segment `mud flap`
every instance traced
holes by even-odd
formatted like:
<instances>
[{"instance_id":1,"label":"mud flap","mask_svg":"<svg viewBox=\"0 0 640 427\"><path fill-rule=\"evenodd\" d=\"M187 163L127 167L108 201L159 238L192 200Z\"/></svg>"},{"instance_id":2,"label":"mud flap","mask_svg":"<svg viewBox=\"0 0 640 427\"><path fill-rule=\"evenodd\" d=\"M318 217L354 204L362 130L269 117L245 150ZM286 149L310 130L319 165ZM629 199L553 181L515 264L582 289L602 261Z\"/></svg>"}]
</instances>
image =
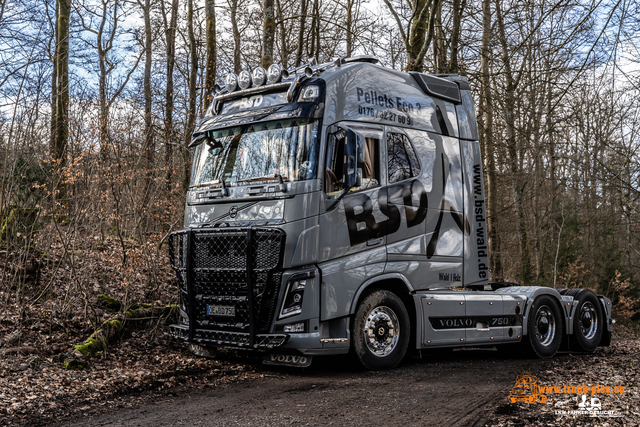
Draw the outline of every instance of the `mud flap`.
<instances>
[{"instance_id":1,"label":"mud flap","mask_svg":"<svg viewBox=\"0 0 640 427\"><path fill-rule=\"evenodd\" d=\"M312 356L308 356L285 354L266 354L263 360L263 364L270 365L289 366L294 367L298 367L302 368L310 366L312 361Z\"/></svg>"}]
</instances>

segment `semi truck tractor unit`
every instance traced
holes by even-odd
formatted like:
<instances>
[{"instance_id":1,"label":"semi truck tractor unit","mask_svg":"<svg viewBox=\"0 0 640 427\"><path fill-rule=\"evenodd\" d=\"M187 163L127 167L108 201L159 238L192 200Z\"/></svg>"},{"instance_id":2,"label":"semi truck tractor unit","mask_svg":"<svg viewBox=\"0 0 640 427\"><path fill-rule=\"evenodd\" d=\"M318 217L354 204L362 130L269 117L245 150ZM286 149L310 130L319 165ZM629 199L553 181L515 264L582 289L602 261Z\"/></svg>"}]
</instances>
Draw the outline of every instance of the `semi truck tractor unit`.
<instances>
[{"instance_id":1,"label":"semi truck tractor unit","mask_svg":"<svg viewBox=\"0 0 640 427\"><path fill-rule=\"evenodd\" d=\"M450 347L512 345L539 357L551 357L561 348L590 352L609 343L612 328L611 301L586 289L557 290L546 287L489 282L488 251L482 166L472 92L465 76L398 72L380 65L375 57L360 56L286 70L277 65L226 76L224 87L216 87L213 101L193 134L194 159L184 218L184 229L169 235L170 260L178 278L180 298L179 323L170 327L173 336L187 342L197 354L213 355L216 348L227 347L265 352L265 362L307 366L315 356L351 353L368 369L394 368L408 351Z\"/></svg>"}]
</instances>

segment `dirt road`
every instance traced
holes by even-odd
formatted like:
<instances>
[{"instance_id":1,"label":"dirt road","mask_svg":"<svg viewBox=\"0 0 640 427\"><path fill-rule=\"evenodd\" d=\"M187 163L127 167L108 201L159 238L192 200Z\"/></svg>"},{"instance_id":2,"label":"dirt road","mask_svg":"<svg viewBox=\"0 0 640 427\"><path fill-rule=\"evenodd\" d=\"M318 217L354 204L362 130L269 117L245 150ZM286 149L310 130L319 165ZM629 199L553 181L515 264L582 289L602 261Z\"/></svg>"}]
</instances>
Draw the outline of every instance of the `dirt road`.
<instances>
[{"instance_id":1,"label":"dirt road","mask_svg":"<svg viewBox=\"0 0 640 427\"><path fill-rule=\"evenodd\" d=\"M304 370L272 367L260 367L265 379L253 381L245 381L201 392L183 394L135 409L127 409L95 417L73 420L66 425L106 426L159 426L178 425L201 426L282 426L293 425L324 426L331 425L370 426L374 425L397 426L432 425L484 425L496 408L504 404L517 376L526 370L537 372L546 368L549 360L526 360L505 358L493 349L477 350L459 350L442 355L426 355L421 359L409 359L395 370L380 372L357 371L345 358L317 359L311 367ZM567 356L557 355L555 359L556 364Z\"/></svg>"}]
</instances>

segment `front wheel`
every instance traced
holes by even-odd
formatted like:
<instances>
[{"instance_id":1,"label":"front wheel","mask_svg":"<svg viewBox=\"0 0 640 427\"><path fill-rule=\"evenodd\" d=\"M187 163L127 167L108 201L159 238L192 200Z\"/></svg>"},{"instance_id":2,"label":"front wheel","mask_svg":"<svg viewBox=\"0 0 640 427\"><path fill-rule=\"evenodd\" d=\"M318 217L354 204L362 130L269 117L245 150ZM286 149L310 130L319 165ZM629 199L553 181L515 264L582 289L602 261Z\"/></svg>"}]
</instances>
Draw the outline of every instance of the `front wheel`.
<instances>
[{"instance_id":1,"label":"front wheel","mask_svg":"<svg viewBox=\"0 0 640 427\"><path fill-rule=\"evenodd\" d=\"M562 339L563 330L564 328L561 310L556 301L553 297L546 295L541 295L535 299L530 311L528 318L528 334L522 339L530 355L532 353L541 358L550 358L559 350Z\"/></svg>"},{"instance_id":2,"label":"front wheel","mask_svg":"<svg viewBox=\"0 0 640 427\"><path fill-rule=\"evenodd\" d=\"M359 305L353 322L352 349L356 360L367 369L372 370L391 369L398 365L406 354L410 335L410 325L408 313L402 301L393 293L383 290L378 290L367 296Z\"/></svg>"}]
</instances>

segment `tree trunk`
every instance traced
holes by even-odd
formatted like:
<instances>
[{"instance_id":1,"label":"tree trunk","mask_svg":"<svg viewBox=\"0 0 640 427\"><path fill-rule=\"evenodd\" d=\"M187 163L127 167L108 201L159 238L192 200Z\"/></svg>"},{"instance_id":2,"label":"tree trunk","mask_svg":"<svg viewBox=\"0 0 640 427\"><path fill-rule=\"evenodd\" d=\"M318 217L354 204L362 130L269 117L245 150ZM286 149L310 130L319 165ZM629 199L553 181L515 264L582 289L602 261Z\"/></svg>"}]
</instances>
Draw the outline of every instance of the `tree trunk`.
<instances>
[{"instance_id":1,"label":"tree trunk","mask_svg":"<svg viewBox=\"0 0 640 427\"><path fill-rule=\"evenodd\" d=\"M320 6L318 0L314 0L313 8L313 12L315 21L315 27L312 31L312 38L313 36L315 41L315 45L314 56L317 64L319 62L320 52L321 47L320 44Z\"/></svg>"},{"instance_id":2,"label":"tree trunk","mask_svg":"<svg viewBox=\"0 0 640 427\"><path fill-rule=\"evenodd\" d=\"M234 68L234 73L239 74L242 70L241 64L240 49L240 32L238 26L237 20L237 16L238 0L231 0L230 7L231 5L230 11L233 37L234 41L234 50L233 54Z\"/></svg>"},{"instance_id":3,"label":"tree trunk","mask_svg":"<svg viewBox=\"0 0 640 427\"><path fill-rule=\"evenodd\" d=\"M434 56L434 72L437 74L441 74L447 72L447 65L445 43L445 38L442 21L442 2L440 2L437 8L434 23L433 52Z\"/></svg>"},{"instance_id":4,"label":"tree trunk","mask_svg":"<svg viewBox=\"0 0 640 427\"><path fill-rule=\"evenodd\" d=\"M51 120L50 127L51 131L50 136L50 155L55 158L54 153L55 154L54 150L56 138L56 129L57 89L57 53L58 31L57 25L58 25L59 6L59 2L56 2L55 9L54 32L54 49L52 61L52 83Z\"/></svg>"},{"instance_id":5,"label":"tree trunk","mask_svg":"<svg viewBox=\"0 0 640 427\"><path fill-rule=\"evenodd\" d=\"M508 48L504 24L500 4L500 0L496 0L496 9L499 37L502 49L506 83L504 116L506 125L506 131L505 142L509 158L509 163L511 171L511 178L514 203L517 219L521 267L520 277L523 284L528 284L531 278L532 273L529 242L524 214L523 199L523 195L524 185L522 181L516 136L514 107L516 99L515 92L518 83L514 78L511 66L511 61Z\"/></svg>"},{"instance_id":6,"label":"tree trunk","mask_svg":"<svg viewBox=\"0 0 640 427\"><path fill-rule=\"evenodd\" d=\"M450 58L448 72L456 74L459 73L458 57L460 34L461 36L461 23L462 17L466 4L466 0L452 0L453 25L451 37ZM490 23L490 16L489 21ZM483 26L484 28L484 21Z\"/></svg>"},{"instance_id":7,"label":"tree trunk","mask_svg":"<svg viewBox=\"0 0 640 427\"><path fill-rule=\"evenodd\" d=\"M289 52L288 38L285 30L284 23L284 15L281 4L280 0L276 0L278 21L280 22L280 28L279 32L281 48L280 55L280 60L283 68L288 69Z\"/></svg>"},{"instance_id":8,"label":"tree trunk","mask_svg":"<svg viewBox=\"0 0 640 427\"><path fill-rule=\"evenodd\" d=\"M213 99L213 91L216 81L217 61L216 38L216 25L215 4L215 0L206 0L206 46L207 54L206 71L205 86L204 109L206 110Z\"/></svg>"},{"instance_id":9,"label":"tree trunk","mask_svg":"<svg viewBox=\"0 0 640 427\"><path fill-rule=\"evenodd\" d=\"M264 5L263 9L264 17L263 40L261 60L261 66L266 69L274 62L274 52L275 32L276 26L274 4L274 0L264 0Z\"/></svg>"},{"instance_id":10,"label":"tree trunk","mask_svg":"<svg viewBox=\"0 0 640 427\"><path fill-rule=\"evenodd\" d=\"M503 280L502 263L500 251L500 243L497 231L497 199L496 162L493 137L493 110L490 81L490 44L492 36L491 27L491 0L483 0L482 4L483 14L483 31L481 45L481 62L480 66L481 82L481 105L483 128L482 137L486 177L487 223L490 254L489 265L493 280L498 281Z\"/></svg>"},{"instance_id":11,"label":"tree trunk","mask_svg":"<svg viewBox=\"0 0 640 427\"><path fill-rule=\"evenodd\" d=\"M188 113L186 127L184 135L183 154L183 163L184 171L182 187L184 192L188 191L190 174L190 157L188 148L195 125L196 113L196 105L197 87L196 89L198 64L196 39L195 38L193 26L193 0L188 0L188 12L187 21L189 41L190 63L190 71L188 84L189 88Z\"/></svg>"},{"instance_id":12,"label":"tree trunk","mask_svg":"<svg viewBox=\"0 0 640 427\"><path fill-rule=\"evenodd\" d=\"M145 135L144 146L146 174L145 183L145 198L144 209L148 202L150 189L153 178L153 172L154 154L155 148L152 109L151 77L152 65L152 45L151 10L151 0L145 0L143 9L145 28L145 53L144 86L144 91Z\"/></svg>"},{"instance_id":13,"label":"tree trunk","mask_svg":"<svg viewBox=\"0 0 640 427\"><path fill-rule=\"evenodd\" d=\"M347 0L346 9L346 56L349 57L352 55L353 43L353 17L352 13L353 5L353 0Z\"/></svg>"},{"instance_id":14,"label":"tree trunk","mask_svg":"<svg viewBox=\"0 0 640 427\"><path fill-rule=\"evenodd\" d=\"M70 0L59 0L59 10L57 30L58 37L56 45L57 101L56 110L56 133L53 150L53 159L56 163L56 170L58 171L55 184L57 191L57 195L56 199L62 200L66 198L66 186L63 180L62 174L62 170L66 165L66 154L68 142L68 107L69 103L68 82L68 62L69 40L69 20L71 5Z\"/></svg>"},{"instance_id":15,"label":"tree trunk","mask_svg":"<svg viewBox=\"0 0 640 427\"><path fill-rule=\"evenodd\" d=\"M433 38L436 15L441 0L416 0L410 22L409 33L405 42L407 53L407 71L415 71L422 72L424 68L424 59Z\"/></svg>"},{"instance_id":16,"label":"tree trunk","mask_svg":"<svg viewBox=\"0 0 640 427\"><path fill-rule=\"evenodd\" d=\"M308 0L300 0L300 26L298 36L298 43L295 60L294 66L297 67L301 65L304 43L304 32L306 19Z\"/></svg>"},{"instance_id":17,"label":"tree trunk","mask_svg":"<svg viewBox=\"0 0 640 427\"><path fill-rule=\"evenodd\" d=\"M166 25L166 15L163 9L163 14L165 17L166 48L167 66L166 71L167 79L165 97L165 164L167 168L165 180L167 190L171 190L172 164L174 135L173 124L174 95L173 80L173 74L175 63L175 37L177 24L178 4L178 0L172 0L171 15L169 25Z\"/></svg>"}]
</instances>

